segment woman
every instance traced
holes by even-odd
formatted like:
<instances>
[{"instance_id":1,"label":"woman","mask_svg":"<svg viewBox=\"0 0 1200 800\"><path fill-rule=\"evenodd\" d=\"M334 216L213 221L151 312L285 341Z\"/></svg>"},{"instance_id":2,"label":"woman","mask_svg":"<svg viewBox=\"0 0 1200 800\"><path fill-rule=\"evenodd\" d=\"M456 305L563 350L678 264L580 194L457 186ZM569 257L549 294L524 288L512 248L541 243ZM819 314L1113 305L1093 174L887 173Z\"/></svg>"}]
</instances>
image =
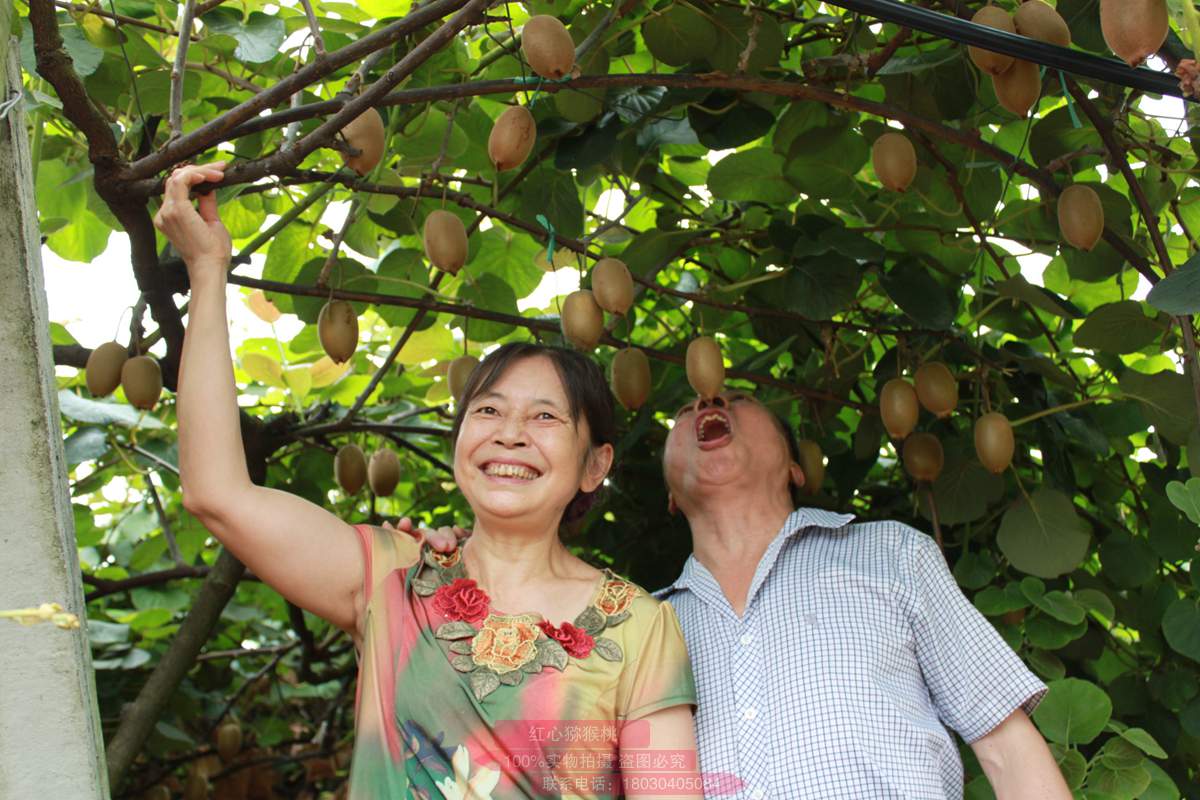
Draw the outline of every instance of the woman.
<instances>
[{"instance_id":1,"label":"woman","mask_svg":"<svg viewBox=\"0 0 1200 800\"><path fill-rule=\"evenodd\" d=\"M192 293L176 398L183 504L243 562L287 599L351 634L361 660L356 700L356 741L350 779L350 798L496 798L646 796L699 796L692 717L696 691L674 610L607 570L597 570L571 554L557 537L561 522L584 511L613 463L612 401L598 366L575 352L536 345L506 345L485 358L469 380L453 428L455 479L475 513L471 542L444 554L423 546L418 538L364 525L352 526L300 497L251 483L243 456L225 313L225 287L232 246L211 192L200 197L198 212L188 197L190 187L223 179L223 163L181 167L166 182L163 204L154 220L187 262Z\"/></svg>"}]
</instances>

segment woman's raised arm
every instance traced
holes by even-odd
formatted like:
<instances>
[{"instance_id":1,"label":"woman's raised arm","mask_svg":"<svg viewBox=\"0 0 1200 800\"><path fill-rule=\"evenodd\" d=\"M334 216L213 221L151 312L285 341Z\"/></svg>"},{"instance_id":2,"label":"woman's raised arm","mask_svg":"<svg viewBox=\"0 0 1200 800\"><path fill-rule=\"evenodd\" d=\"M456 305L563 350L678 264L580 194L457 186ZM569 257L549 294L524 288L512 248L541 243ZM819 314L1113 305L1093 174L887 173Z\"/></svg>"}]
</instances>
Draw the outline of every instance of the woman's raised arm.
<instances>
[{"instance_id":1,"label":"woman's raised arm","mask_svg":"<svg viewBox=\"0 0 1200 800\"><path fill-rule=\"evenodd\" d=\"M357 627L364 567L356 533L350 525L319 506L293 494L251 483L242 443L226 313L227 271L231 255L231 240L218 215L215 191L200 196L198 211L189 197L190 187L223 178L224 162L178 168L166 182L163 202L154 223L169 238L186 263L192 288L177 391L180 480L184 504L242 563L291 602L354 634Z\"/></svg>"}]
</instances>

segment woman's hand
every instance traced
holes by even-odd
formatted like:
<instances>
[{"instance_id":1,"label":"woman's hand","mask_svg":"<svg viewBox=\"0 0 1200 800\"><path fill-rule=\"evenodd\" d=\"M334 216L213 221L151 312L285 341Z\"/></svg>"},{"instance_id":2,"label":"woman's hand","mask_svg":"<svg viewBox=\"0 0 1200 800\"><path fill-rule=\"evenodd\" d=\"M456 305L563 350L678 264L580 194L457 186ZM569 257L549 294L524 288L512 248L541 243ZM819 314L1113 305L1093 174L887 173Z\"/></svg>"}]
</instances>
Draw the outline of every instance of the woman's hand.
<instances>
[{"instance_id":1,"label":"woman's hand","mask_svg":"<svg viewBox=\"0 0 1200 800\"><path fill-rule=\"evenodd\" d=\"M470 536L471 531L457 526L444 526L437 529L421 528L416 528L410 517L403 517L394 525L385 521L384 526L390 529L407 534L424 541L439 552L452 552L458 545L459 541Z\"/></svg>"},{"instance_id":2,"label":"woman's hand","mask_svg":"<svg viewBox=\"0 0 1200 800\"><path fill-rule=\"evenodd\" d=\"M231 237L219 217L215 190L199 196L198 209L189 196L190 189L196 185L223 180L226 162L221 161L208 164L183 166L177 169L166 179L162 205L154 218L154 225L162 231L184 260L193 284L204 280L219 269L222 277L230 262L232 251Z\"/></svg>"}]
</instances>

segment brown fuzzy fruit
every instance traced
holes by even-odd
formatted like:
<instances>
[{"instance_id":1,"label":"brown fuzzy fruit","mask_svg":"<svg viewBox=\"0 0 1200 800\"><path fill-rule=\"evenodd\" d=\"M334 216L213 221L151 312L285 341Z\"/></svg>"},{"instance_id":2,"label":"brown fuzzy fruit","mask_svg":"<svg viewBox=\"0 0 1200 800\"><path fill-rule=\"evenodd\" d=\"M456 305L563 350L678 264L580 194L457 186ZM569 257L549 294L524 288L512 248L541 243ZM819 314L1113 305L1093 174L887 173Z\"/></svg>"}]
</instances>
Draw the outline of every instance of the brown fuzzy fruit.
<instances>
[{"instance_id":1,"label":"brown fuzzy fruit","mask_svg":"<svg viewBox=\"0 0 1200 800\"><path fill-rule=\"evenodd\" d=\"M353 156L343 153L344 163L361 176L366 175L380 162L384 151L385 127L381 116L375 108L369 108L342 128L342 133L349 145L361 153Z\"/></svg>"},{"instance_id":2,"label":"brown fuzzy fruit","mask_svg":"<svg viewBox=\"0 0 1200 800\"><path fill-rule=\"evenodd\" d=\"M1163 46L1169 31L1169 16L1165 0L1100 0L1100 18L1103 37L1111 50L1131 66L1139 66L1148 56L1157 52Z\"/></svg>"},{"instance_id":3,"label":"brown fuzzy fruit","mask_svg":"<svg viewBox=\"0 0 1200 800\"><path fill-rule=\"evenodd\" d=\"M940 441L932 433L920 432L907 438L903 447L902 458L906 470L915 480L932 482L940 475L944 465L944 453Z\"/></svg>"},{"instance_id":4,"label":"brown fuzzy fruit","mask_svg":"<svg viewBox=\"0 0 1200 800\"><path fill-rule=\"evenodd\" d=\"M472 373L479 362L477 358L470 356L463 356L453 360L450 364L447 371L447 378L450 393L456 403L461 402L463 394Z\"/></svg>"},{"instance_id":5,"label":"brown fuzzy fruit","mask_svg":"<svg viewBox=\"0 0 1200 800\"><path fill-rule=\"evenodd\" d=\"M826 469L822 450L817 442L805 439L798 442L798 449L799 463L805 477L805 482L802 490L804 494L815 495L819 493L823 484Z\"/></svg>"},{"instance_id":6,"label":"brown fuzzy fruit","mask_svg":"<svg viewBox=\"0 0 1200 800\"><path fill-rule=\"evenodd\" d=\"M577 348L584 350L593 350L600 340L603 330L603 312L590 290L580 290L571 293L563 301L561 312L561 324L564 337Z\"/></svg>"},{"instance_id":7,"label":"brown fuzzy fruit","mask_svg":"<svg viewBox=\"0 0 1200 800\"><path fill-rule=\"evenodd\" d=\"M393 493L400 479L400 463L394 452L385 448L376 451L371 457L368 467L368 482L374 495L378 497L388 496Z\"/></svg>"},{"instance_id":8,"label":"brown fuzzy fruit","mask_svg":"<svg viewBox=\"0 0 1200 800\"><path fill-rule=\"evenodd\" d=\"M339 364L347 362L354 354L358 341L358 319L353 307L349 302L341 300L331 300L324 305L319 313L318 324L319 339L327 355L335 362Z\"/></svg>"},{"instance_id":9,"label":"brown fuzzy fruit","mask_svg":"<svg viewBox=\"0 0 1200 800\"><path fill-rule=\"evenodd\" d=\"M160 398L163 386L161 370L157 361L149 356L137 356L127 359L121 369L121 384L128 401L137 408L144 410L152 410Z\"/></svg>"},{"instance_id":10,"label":"brown fuzzy fruit","mask_svg":"<svg viewBox=\"0 0 1200 800\"><path fill-rule=\"evenodd\" d=\"M1065 47L1071 47L1071 34L1066 22L1056 9L1041 0L1025 0L1014 13L1013 18L1017 33L1027 37Z\"/></svg>"},{"instance_id":11,"label":"brown fuzzy fruit","mask_svg":"<svg viewBox=\"0 0 1200 800\"><path fill-rule=\"evenodd\" d=\"M570 73L575 64L575 46L570 34L561 21L551 15L537 15L530 18L523 27L521 49L532 71L545 78L558 79Z\"/></svg>"},{"instance_id":12,"label":"brown fuzzy fruit","mask_svg":"<svg viewBox=\"0 0 1200 800\"><path fill-rule=\"evenodd\" d=\"M207 778L204 774L197 772L193 772L188 778L185 784L183 792L183 800L207 800L209 793L209 782Z\"/></svg>"},{"instance_id":13,"label":"brown fuzzy fruit","mask_svg":"<svg viewBox=\"0 0 1200 800\"><path fill-rule=\"evenodd\" d=\"M885 187L893 191L902 192L906 190L915 176L917 169L916 153L913 146L907 137L902 134L894 132L887 132L878 137L872 146L872 163L877 176Z\"/></svg>"},{"instance_id":14,"label":"brown fuzzy fruit","mask_svg":"<svg viewBox=\"0 0 1200 800\"><path fill-rule=\"evenodd\" d=\"M885 384L880 394L879 401L882 420L889 435L894 439L900 440L908 436L916 426L919 414L919 403L917 395L912 385L902 378L895 378Z\"/></svg>"},{"instance_id":15,"label":"brown fuzzy fruit","mask_svg":"<svg viewBox=\"0 0 1200 800\"><path fill-rule=\"evenodd\" d=\"M722 354L719 346L713 338L701 335L690 342L686 354L686 372L689 383L701 398L710 399L720 393L724 385L725 371Z\"/></svg>"},{"instance_id":16,"label":"brown fuzzy fruit","mask_svg":"<svg viewBox=\"0 0 1200 800\"><path fill-rule=\"evenodd\" d=\"M106 342L94 349L89 355L85 367L86 381L89 391L93 397L102 397L111 394L121 382L122 369L128 358L128 353L125 347L116 342Z\"/></svg>"},{"instance_id":17,"label":"brown fuzzy fruit","mask_svg":"<svg viewBox=\"0 0 1200 800\"><path fill-rule=\"evenodd\" d=\"M1015 449L1014 433L1010 421L1000 412L990 412L981 416L975 424L974 435L977 455L982 465L992 473L999 474L1005 471L1011 463Z\"/></svg>"},{"instance_id":18,"label":"brown fuzzy fruit","mask_svg":"<svg viewBox=\"0 0 1200 800\"><path fill-rule=\"evenodd\" d=\"M466 230L460 218L451 212L439 209L431 212L426 218L423 230L423 239L426 256L435 267L453 275L457 273L466 262L469 248Z\"/></svg>"},{"instance_id":19,"label":"brown fuzzy fruit","mask_svg":"<svg viewBox=\"0 0 1200 800\"><path fill-rule=\"evenodd\" d=\"M915 375L915 390L922 406L941 419L949 416L955 409L959 400L958 384L952 372L942 362L930 362L920 366Z\"/></svg>"},{"instance_id":20,"label":"brown fuzzy fruit","mask_svg":"<svg viewBox=\"0 0 1200 800\"><path fill-rule=\"evenodd\" d=\"M503 112L495 122L488 139L488 155L498 171L504 171L521 165L527 159L536 139L536 124L531 113L524 106L511 106Z\"/></svg>"},{"instance_id":21,"label":"brown fuzzy fruit","mask_svg":"<svg viewBox=\"0 0 1200 800\"><path fill-rule=\"evenodd\" d=\"M592 269L592 291L599 306L610 313L624 315L632 305L634 298L634 287L631 275L624 262L615 258L601 258Z\"/></svg>"},{"instance_id":22,"label":"brown fuzzy fruit","mask_svg":"<svg viewBox=\"0 0 1200 800\"><path fill-rule=\"evenodd\" d=\"M1057 212L1060 229L1064 239L1074 247L1090 252L1102 236L1105 225L1104 211L1098 194L1086 185L1074 184L1063 190L1057 202Z\"/></svg>"},{"instance_id":23,"label":"brown fuzzy fruit","mask_svg":"<svg viewBox=\"0 0 1200 800\"><path fill-rule=\"evenodd\" d=\"M367 462L362 450L356 444L348 444L339 448L335 457L335 479L345 494L351 496L357 494L361 489L366 481L367 475Z\"/></svg>"},{"instance_id":24,"label":"brown fuzzy fruit","mask_svg":"<svg viewBox=\"0 0 1200 800\"><path fill-rule=\"evenodd\" d=\"M631 347L620 350L615 354L611 366L610 383L614 394L623 407L629 410L635 410L641 407L649 397L651 385L651 371L647 357L641 349Z\"/></svg>"},{"instance_id":25,"label":"brown fuzzy fruit","mask_svg":"<svg viewBox=\"0 0 1200 800\"><path fill-rule=\"evenodd\" d=\"M983 72L993 76L1001 74L1010 68L1014 60L1012 56L990 51L977 47L968 46L968 53L974 64ZM1015 23L1012 17L1006 10L994 5L987 5L980 9L972 18L971 22L1011 33L1016 33Z\"/></svg>"},{"instance_id":26,"label":"brown fuzzy fruit","mask_svg":"<svg viewBox=\"0 0 1200 800\"><path fill-rule=\"evenodd\" d=\"M219 756L222 762L227 763L232 762L241 750L243 742L243 735L241 727L237 722L230 721L223 724L217 729L217 748Z\"/></svg>"},{"instance_id":27,"label":"brown fuzzy fruit","mask_svg":"<svg viewBox=\"0 0 1200 800\"><path fill-rule=\"evenodd\" d=\"M998 101L1003 108L1020 117L1026 117L1041 95L1041 79L1038 65L1032 62L1016 59L1010 68L1002 74L993 76L993 86Z\"/></svg>"}]
</instances>

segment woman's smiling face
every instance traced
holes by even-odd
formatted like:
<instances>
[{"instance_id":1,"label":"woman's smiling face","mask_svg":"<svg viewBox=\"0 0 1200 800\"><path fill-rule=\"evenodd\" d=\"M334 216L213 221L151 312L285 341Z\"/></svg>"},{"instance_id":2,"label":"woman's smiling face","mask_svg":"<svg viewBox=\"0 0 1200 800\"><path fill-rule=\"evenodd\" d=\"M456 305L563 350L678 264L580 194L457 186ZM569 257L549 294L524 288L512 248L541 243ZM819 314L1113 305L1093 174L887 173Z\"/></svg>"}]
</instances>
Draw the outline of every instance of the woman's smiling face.
<instances>
[{"instance_id":1,"label":"woman's smiling face","mask_svg":"<svg viewBox=\"0 0 1200 800\"><path fill-rule=\"evenodd\" d=\"M469 399L455 446L454 470L457 483L478 518L511 520L527 517L533 527L558 523L563 511L578 491L592 492L602 481L611 460L611 445L592 450L587 421L573 419L570 404L557 369L548 357L532 356L513 362L488 390Z\"/></svg>"}]
</instances>

